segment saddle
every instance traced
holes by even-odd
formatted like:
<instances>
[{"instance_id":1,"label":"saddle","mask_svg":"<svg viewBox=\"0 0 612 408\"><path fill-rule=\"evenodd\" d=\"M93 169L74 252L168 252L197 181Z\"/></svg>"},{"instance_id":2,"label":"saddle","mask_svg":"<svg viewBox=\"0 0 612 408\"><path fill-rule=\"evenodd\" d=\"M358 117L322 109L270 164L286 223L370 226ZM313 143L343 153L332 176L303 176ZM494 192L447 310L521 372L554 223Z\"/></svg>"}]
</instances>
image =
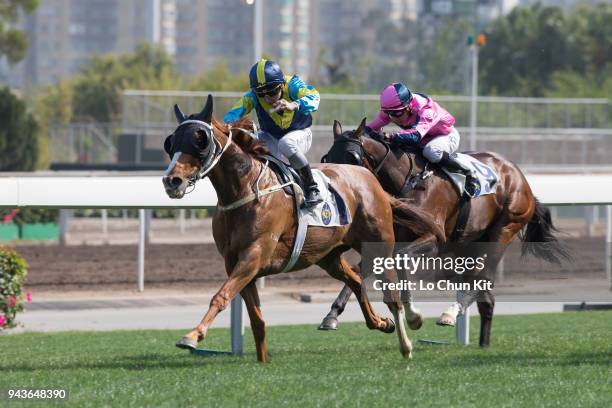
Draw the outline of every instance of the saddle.
<instances>
[{"instance_id":1,"label":"saddle","mask_svg":"<svg viewBox=\"0 0 612 408\"><path fill-rule=\"evenodd\" d=\"M294 182L299 185L303 192L305 187L302 179L298 172L290 166L285 163L281 160L271 155L262 155L261 158L263 161L267 160L270 168L275 174L280 184L286 184L284 183ZM289 186L284 187L284 191L291 196L295 196L294 191L291 185L287 185Z\"/></svg>"},{"instance_id":2,"label":"saddle","mask_svg":"<svg viewBox=\"0 0 612 408\"><path fill-rule=\"evenodd\" d=\"M329 227L346 225L351 223L351 216L345 201L333 187L325 174L319 170L313 168L313 175L323 196L324 201L311 208L301 208L300 197L296 196L293 184L289 184L283 188L286 193L292 197L298 221L296 230L296 234L290 258L281 272L290 271L296 263L305 241L308 226ZM268 155L263 155L260 160L267 160L268 166L275 174L280 184L295 183L304 191L304 183L297 171L274 156Z\"/></svg>"}]
</instances>

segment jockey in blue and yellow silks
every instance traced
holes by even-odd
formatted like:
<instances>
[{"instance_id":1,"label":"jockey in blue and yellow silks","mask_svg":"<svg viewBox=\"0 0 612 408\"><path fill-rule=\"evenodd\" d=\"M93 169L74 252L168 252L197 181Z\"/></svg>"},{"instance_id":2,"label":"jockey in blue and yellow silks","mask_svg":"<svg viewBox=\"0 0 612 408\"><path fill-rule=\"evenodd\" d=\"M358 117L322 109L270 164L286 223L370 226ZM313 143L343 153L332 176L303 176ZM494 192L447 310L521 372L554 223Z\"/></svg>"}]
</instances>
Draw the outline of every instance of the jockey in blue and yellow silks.
<instances>
[{"instance_id":1,"label":"jockey in blue and yellow silks","mask_svg":"<svg viewBox=\"0 0 612 408\"><path fill-rule=\"evenodd\" d=\"M285 76L276 62L260 59L251 69L249 74L250 88L224 117L224 123L231 124L255 109L261 130L259 140L266 144L272 155L292 165L301 175L305 184L305 198L304 203L307 207L312 206L322 201L317 185L313 178L310 166L305 155L312 145L312 133L310 127L312 123L311 113L317 111L320 99L318 91L313 87L303 82L297 75L291 76Z\"/></svg>"}]
</instances>

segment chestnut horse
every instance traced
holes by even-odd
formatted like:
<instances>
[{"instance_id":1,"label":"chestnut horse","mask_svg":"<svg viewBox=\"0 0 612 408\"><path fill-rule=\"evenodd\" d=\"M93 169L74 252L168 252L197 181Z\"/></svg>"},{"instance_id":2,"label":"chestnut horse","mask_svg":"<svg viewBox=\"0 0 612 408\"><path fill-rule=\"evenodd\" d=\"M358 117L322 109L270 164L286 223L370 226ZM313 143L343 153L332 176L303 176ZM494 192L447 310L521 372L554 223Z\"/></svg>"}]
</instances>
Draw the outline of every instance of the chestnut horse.
<instances>
[{"instance_id":1,"label":"chestnut horse","mask_svg":"<svg viewBox=\"0 0 612 408\"><path fill-rule=\"evenodd\" d=\"M454 239L458 245L473 242L495 242L493 253L489 253L485 267L490 274L497 266L506 248L519 232L527 227L521 238L523 242L522 252L531 254L553 263L560 263L562 259L569 260L570 256L554 236L555 228L552 223L549 210L538 202L525 177L517 166L500 155L489 152L469 153L474 157L493 168L499 177L498 184L494 193L471 199L471 212L462 233L453 235L462 201L459 193L446 174L437 166L427 167L433 171L433 176L419 182L415 188L406 190L405 186L424 170L427 163L417 149L409 150L394 148L382 137L370 137L364 134L365 117L356 131L343 132L340 123L335 121L333 129L334 145L324 158L325 162L354 164L366 167L376 175L385 190L408 204L413 223L409 226L396 225L395 234L397 242L412 242L404 251L433 254L444 252L444 247ZM457 315L477 299L481 319L480 346L489 346L495 296L489 291L470 291L443 313L436 324L454 326ZM351 293L350 288L345 286L320 326L323 330L337 328L337 316L343 311ZM543 242L547 245L529 245L528 242Z\"/></svg>"},{"instance_id":2,"label":"chestnut horse","mask_svg":"<svg viewBox=\"0 0 612 408\"><path fill-rule=\"evenodd\" d=\"M265 327L255 282L256 278L281 272L289 259L296 234L297 219L292 198L283 191L275 174L257 157L266 150L252 138L244 127L252 129L252 122L245 118L230 129L212 117L213 103L209 94L205 107L200 113L186 117L175 104L175 112L179 125L163 144L172 160L163 178L164 189L170 198L182 198L188 188L207 175L217 193L218 203L213 218L213 235L217 248L224 258L228 278L211 300L209 308L199 324L176 343L179 348L194 348L205 336L217 314L225 308L234 296L240 293L244 299L250 319L259 362L268 361L265 339ZM408 302L406 315L398 294L387 304L395 319L381 318L374 311L361 284L361 278L342 257L343 252L353 248L359 251L362 242L382 242L388 256L392 255L394 238L392 205L402 204L383 190L376 178L366 169L357 166L330 164L319 167L344 199L353 222L348 225L336 227L309 227L303 249L292 271L303 269L313 264L320 266L331 276L344 282L357 295L368 328L390 333L394 331L397 323L401 354L408 359L411 355L412 345L407 337L403 318L413 325L422 318L412 311ZM398 277L394 270L386 270L385 278L394 282Z\"/></svg>"}]
</instances>

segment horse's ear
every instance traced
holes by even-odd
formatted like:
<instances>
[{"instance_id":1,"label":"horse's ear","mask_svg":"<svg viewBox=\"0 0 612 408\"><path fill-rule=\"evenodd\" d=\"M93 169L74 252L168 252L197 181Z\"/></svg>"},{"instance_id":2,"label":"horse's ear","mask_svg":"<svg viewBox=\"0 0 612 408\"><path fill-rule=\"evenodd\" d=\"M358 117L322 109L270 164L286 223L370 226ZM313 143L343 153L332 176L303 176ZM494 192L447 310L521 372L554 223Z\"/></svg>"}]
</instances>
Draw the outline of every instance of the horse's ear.
<instances>
[{"instance_id":1,"label":"horse's ear","mask_svg":"<svg viewBox=\"0 0 612 408\"><path fill-rule=\"evenodd\" d=\"M186 118L185 114L183 113L177 103L174 106L174 112L177 120L179 124L183 122Z\"/></svg>"},{"instance_id":2,"label":"horse's ear","mask_svg":"<svg viewBox=\"0 0 612 408\"><path fill-rule=\"evenodd\" d=\"M366 118L364 117L361 122L359 126L356 130L354 134L354 135L356 138L360 138L363 134L365 129Z\"/></svg>"},{"instance_id":3,"label":"horse's ear","mask_svg":"<svg viewBox=\"0 0 612 408\"><path fill-rule=\"evenodd\" d=\"M205 105L202 111L196 115L196 119L207 123L211 123L212 116L213 110L213 100L212 95L209 94Z\"/></svg>"},{"instance_id":4,"label":"horse's ear","mask_svg":"<svg viewBox=\"0 0 612 408\"><path fill-rule=\"evenodd\" d=\"M340 122L339 122L336 120L334 120L333 129L334 139L335 139L339 138L342 134L342 128Z\"/></svg>"}]
</instances>

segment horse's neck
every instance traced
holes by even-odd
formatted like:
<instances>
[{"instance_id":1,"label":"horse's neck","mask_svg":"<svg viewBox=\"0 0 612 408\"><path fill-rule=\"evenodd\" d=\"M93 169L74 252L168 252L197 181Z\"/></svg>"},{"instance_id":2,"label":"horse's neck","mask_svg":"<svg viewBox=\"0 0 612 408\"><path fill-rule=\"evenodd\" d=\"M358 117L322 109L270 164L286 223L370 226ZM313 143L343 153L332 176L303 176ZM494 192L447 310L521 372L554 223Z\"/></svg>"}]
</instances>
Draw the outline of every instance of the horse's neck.
<instances>
[{"instance_id":1,"label":"horse's neck","mask_svg":"<svg viewBox=\"0 0 612 408\"><path fill-rule=\"evenodd\" d=\"M242 198L251 192L251 186L256 176L254 174L259 167L254 159L235 144L231 144L223 154L216 166L210 172L209 178L217 194L220 205L228 205ZM222 137L218 139L222 147L228 142L227 137Z\"/></svg>"},{"instance_id":2,"label":"horse's neck","mask_svg":"<svg viewBox=\"0 0 612 408\"><path fill-rule=\"evenodd\" d=\"M386 180L384 182L387 191L395 195L399 194L402 190L407 180L411 177L421 172L424 167L424 162L421 157L415 153L409 151L401 153L395 162L390 162L384 166L380 173L379 178L386 176Z\"/></svg>"}]
</instances>

